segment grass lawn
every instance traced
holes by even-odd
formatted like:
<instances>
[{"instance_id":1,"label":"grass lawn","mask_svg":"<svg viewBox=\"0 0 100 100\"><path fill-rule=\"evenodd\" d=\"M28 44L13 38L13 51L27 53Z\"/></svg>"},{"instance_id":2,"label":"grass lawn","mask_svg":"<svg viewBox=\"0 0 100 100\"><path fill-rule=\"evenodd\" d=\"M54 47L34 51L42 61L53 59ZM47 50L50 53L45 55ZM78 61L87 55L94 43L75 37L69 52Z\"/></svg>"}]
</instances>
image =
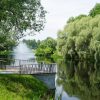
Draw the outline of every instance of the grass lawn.
<instances>
[{"instance_id":1,"label":"grass lawn","mask_svg":"<svg viewBox=\"0 0 100 100\"><path fill-rule=\"evenodd\" d=\"M40 81L34 77L30 75L0 75L0 100L53 100L52 98L53 95L49 93L51 91L48 91L47 87Z\"/></svg>"}]
</instances>

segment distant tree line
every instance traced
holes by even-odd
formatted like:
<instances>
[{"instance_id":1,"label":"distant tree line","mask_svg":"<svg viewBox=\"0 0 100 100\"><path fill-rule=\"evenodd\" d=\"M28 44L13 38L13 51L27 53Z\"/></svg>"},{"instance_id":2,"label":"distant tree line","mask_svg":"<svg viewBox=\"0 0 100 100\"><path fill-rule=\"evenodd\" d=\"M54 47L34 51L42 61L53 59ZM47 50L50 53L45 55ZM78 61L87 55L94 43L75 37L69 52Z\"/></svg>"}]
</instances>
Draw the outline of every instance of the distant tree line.
<instances>
[{"instance_id":1,"label":"distant tree line","mask_svg":"<svg viewBox=\"0 0 100 100\"><path fill-rule=\"evenodd\" d=\"M57 42L56 40L50 37L47 37L46 39L39 41L41 40L36 41L35 39L31 40L25 40L24 38L23 42L26 43L29 48L34 49L34 52L37 59L37 61L44 61L48 63L49 63L54 61L53 56L55 57L54 53L55 54L56 54L56 50Z\"/></svg>"},{"instance_id":2,"label":"distant tree line","mask_svg":"<svg viewBox=\"0 0 100 100\"><path fill-rule=\"evenodd\" d=\"M40 40L36 41L35 39L31 40L27 40L23 39L23 42L26 43L29 48L33 49L37 49L40 44Z\"/></svg>"},{"instance_id":3,"label":"distant tree line","mask_svg":"<svg viewBox=\"0 0 100 100\"><path fill-rule=\"evenodd\" d=\"M56 40L50 37L49 37L44 40L40 42L40 44L36 50L35 56L36 54L36 56L45 57L51 57L54 53L56 51L56 47L57 43Z\"/></svg>"}]
</instances>

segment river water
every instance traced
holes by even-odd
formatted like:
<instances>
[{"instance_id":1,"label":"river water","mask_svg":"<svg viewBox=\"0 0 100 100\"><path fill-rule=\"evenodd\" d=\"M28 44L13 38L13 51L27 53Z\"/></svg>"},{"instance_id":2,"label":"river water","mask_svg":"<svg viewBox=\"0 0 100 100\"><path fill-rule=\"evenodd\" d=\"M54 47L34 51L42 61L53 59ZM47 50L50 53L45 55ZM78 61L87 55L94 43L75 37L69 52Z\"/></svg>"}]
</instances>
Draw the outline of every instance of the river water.
<instances>
[{"instance_id":1,"label":"river water","mask_svg":"<svg viewBox=\"0 0 100 100\"><path fill-rule=\"evenodd\" d=\"M55 95L55 99L58 100L100 100L100 68L100 64L96 63L82 62L67 61L66 63L64 62L59 63L57 67L57 72L56 77L54 81L55 81L55 88L56 86ZM21 42L15 49L14 47L14 51L13 53L14 59L21 59L25 60L34 59L35 57L31 49L27 47L27 45Z\"/></svg>"}]
</instances>

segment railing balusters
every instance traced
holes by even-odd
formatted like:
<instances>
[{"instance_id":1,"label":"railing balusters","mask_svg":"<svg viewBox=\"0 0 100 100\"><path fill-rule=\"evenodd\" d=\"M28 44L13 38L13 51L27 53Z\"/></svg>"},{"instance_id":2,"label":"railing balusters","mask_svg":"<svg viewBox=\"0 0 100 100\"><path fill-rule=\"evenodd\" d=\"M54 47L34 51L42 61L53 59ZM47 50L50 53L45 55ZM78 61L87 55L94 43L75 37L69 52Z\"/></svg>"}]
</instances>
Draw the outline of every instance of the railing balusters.
<instances>
[{"instance_id":1,"label":"railing balusters","mask_svg":"<svg viewBox=\"0 0 100 100\"><path fill-rule=\"evenodd\" d=\"M10 65L9 66L7 62L7 65L2 64L2 62L0 62L0 66L1 64L0 68L2 68L4 70L8 70L11 71L9 70L13 71L11 70L19 72L19 74L31 74L46 73L56 73L56 67L57 67L55 63L52 64L38 63L39 64L33 63L34 64L30 63L34 61L32 60L13 60L12 64Z\"/></svg>"}]
</instances>

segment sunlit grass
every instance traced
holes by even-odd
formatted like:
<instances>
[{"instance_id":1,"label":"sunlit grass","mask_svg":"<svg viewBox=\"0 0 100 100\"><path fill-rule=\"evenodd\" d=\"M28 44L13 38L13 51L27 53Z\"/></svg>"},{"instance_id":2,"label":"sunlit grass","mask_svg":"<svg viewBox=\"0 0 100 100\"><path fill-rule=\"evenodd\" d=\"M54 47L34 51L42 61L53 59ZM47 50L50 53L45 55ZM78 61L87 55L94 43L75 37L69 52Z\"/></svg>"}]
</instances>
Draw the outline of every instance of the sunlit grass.
<instances>
[{"instance_id":1,"label":"sunlit grass","mask_svg":"<svg viewBox=\"0 0 100 100\"><path fill-rule=\"evenodd\" d=\"M32 76L30 75L0 75L0 100L48 100L43 98L47 97L46 96L48 90L47 88L43 83ZM48 96L47 98L49 98Z\"/></svg>"}]
</instances>

